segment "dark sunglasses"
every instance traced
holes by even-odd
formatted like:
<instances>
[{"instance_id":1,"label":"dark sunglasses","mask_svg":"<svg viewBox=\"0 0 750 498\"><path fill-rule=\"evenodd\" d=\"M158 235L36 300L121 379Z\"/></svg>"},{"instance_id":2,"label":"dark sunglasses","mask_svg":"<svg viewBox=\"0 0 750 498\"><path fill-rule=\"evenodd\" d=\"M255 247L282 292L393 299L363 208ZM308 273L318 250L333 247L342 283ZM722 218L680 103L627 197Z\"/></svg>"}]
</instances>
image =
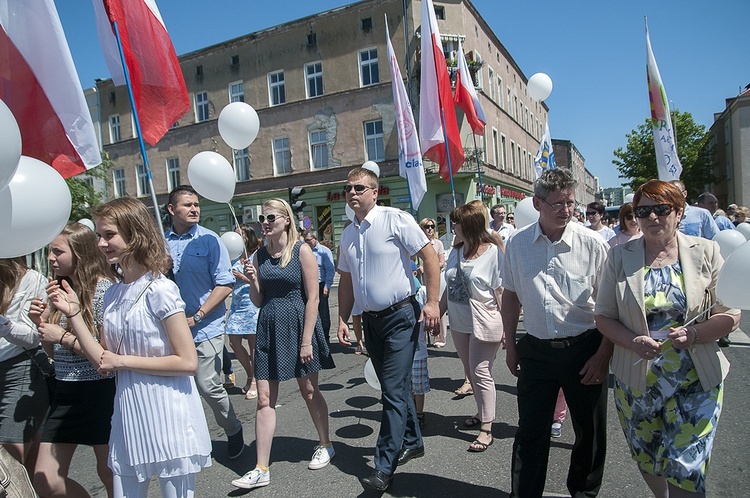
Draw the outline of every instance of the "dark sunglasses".
<instances>
[{"instance_id":1,"label":"dark sunglasses","mask_svg":"<svg viewBox=\"0 0 750 498\"><path fill-rule=\"evenodd\" d=\"M285 216L273 214L269 214L267 215L260 215L259 214L258 219L260 223L265 223L263 222L268 221L269 223L273 223L278 218L286 217Z\"/></svg>"},{"instance_id":2,"label":"dark sunglasses","mask_svg":"<svg viewBox=\"0 0 750 498\"><path fill-rule=\"evenodd\" d=\"M426 224L424 227L424 229L434 229L435 227L435 225L433 224Z\"/></svg>"},{"instance_id":3,"label":"dark sunglasses","mask_svg":"<svg viewBox=\"0 0 750 498\"><path fill-rule=\"evenodd\" d=\"M352 191L353 188L356 193L361 193L368 189L375 189L372 187L360 184L358 184L352 185L348 184L344 186L344 190L348 193Z\"/></svg>"},{"instance_id":4,"label":"dark sunglasses","mask_svg":"<svg viewBox=\"0 0 750 498\"><path fill-rule=\"evenodd\" d=\"M587 211L586 214L586 216L594 216L600 213L597 212L595 211Z\"/></svg>"},{"instance_id":5,"label":"dark sunglasses","mask_svg":"<svg viewBox=\"0 0 750 498\"><path fill-rule=\"evenodd\" d=\"M512 215L508 215L507 218L509 220L514 220L514 216Z\"/></svg>"},{"instance_id":6,"label":"dark sunglasses","mask_svg":"<svg viewBox=\"0 0 750 498\"><path fill-rule=\"evenodd\" d=\"M634 215L632 214L628 214L624 216L627 221L633 221L634 219Z\"/></svg>"},{"instance_id":7,"label":"dark sunglasses","mask_svg":"<svg viewBox=\"0 0 750 498\"><path fill-rule=\"evenodd\" d=\"M634 208L634 213L637 218L648 218L652 212L659 216L666 216L672 212L672 206L669 204L655 204L657 205L645 206L639 206Z\"/></svg>"}]
</instances>

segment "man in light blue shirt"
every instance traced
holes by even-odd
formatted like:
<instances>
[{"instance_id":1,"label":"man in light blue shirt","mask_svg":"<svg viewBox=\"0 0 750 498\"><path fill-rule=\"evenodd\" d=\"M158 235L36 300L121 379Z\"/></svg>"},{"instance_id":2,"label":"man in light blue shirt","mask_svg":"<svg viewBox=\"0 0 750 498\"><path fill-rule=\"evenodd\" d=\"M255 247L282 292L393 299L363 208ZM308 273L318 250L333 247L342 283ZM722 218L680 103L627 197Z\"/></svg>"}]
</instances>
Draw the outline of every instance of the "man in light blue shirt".
<instances>
[{"instance_id":1,"label":"man in light blue shirt","mask_svg":"<svg viewBox=\"0 0 750 498\"><path fill-rule=\"evenodd\" d=\"M697 206L706 209L713 217L720 231L727 230L734 230L735 228L733 223L725 216L716 215L716 211L718 210L718 200L714 195L708 192L705 192L698 197Z\"/></svg>"},{"instance_id":2,"label":"man in light blue shirt","mask_svg":"<svg viewBox=\"0 0 750 498\"><path fill-rule=\"evenodd\" d=\"M304 241L311 247L317 261L319 270L319 314L327 340L330 342L330 329L331 323L329 305L329 293L333 283L335 271L332 252L329 248L319 243L318 234L316 230L306 230L303 235Z\"/></svg>"},{"instance_id":3,"label":"man in light blue shirt","mask_svg":"<svg viewBox=\"0 0 750 498\"><path fill-rule=\"evenodd\" d=\"M171 229L165 234L169 250L172 257L175 281L185 302L187 321L193 335L198 355L198 367L195 379L199 392L213 412L216 420L228 436L228 455L231 460L239 457L244 447L242 426L235 414L233 407L221 380L226 308L224 302L231 292L235 279L231 272L231 265L228 252L216 233L199 225L200 207L197 193L191 186L179 186L170 193L167 208L173 219Z\"/></svg>"},{"instance_id":4,"label":"man in light blue shirt","mask_svg":"<svg viewBox=\"0 0 750 498\"><path fill-rule=\"evenodd\" d=\"M711 240L719 232L719 228L708 210L695 206L691 206L686 201L683 217L678 228L683 234L705 238ZM676 180L671 181L679 187L687 201L688 192L683 182Z\"/></svg>"}]
</instances>

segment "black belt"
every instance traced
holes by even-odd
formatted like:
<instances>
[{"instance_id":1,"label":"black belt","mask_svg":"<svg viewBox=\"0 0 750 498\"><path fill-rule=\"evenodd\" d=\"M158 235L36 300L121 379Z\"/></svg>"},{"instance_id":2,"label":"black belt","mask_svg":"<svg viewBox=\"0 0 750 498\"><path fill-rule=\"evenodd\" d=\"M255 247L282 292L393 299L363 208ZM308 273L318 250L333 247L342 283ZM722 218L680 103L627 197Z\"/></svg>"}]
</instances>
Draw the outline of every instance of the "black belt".
<instances>
[{"instance_id":1,"label":"black belt","mask_svg":"<svg viewBox=\"0 0 750 498\"><path fill-rule=\"evenodd\" d=\"M377 318L388 315L392 313L408 306L412 304L415 300L415 296L409 296L403 300L398 302L391 306L382 310L378 311L368 311L362 312L365 314L373 318Z\"/></svg>"},{"instance_id":2,"label":"black belt","mask_svg":"<svg viewBox=\"0 0 750 498\"><path fill-rule=\"evenodd\" d=\"M571 346L583 340L593 333L598 331L595 327L594 329L590 329L577 336L559 339L540 339L527 333L527 337L537 343L549 346L554 349L563 349Z\"/></svg>"}]
</instances>

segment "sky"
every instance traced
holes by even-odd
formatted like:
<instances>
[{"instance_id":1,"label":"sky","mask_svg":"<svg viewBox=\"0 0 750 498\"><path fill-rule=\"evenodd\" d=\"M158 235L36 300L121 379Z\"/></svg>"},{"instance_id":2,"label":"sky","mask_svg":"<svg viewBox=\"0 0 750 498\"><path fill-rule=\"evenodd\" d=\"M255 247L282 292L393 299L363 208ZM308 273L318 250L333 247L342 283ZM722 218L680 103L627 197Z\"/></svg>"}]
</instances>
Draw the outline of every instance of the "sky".
<instances>
[{"instance_id":1,"label":"sky","mask_svg":"<svg viewBox=\"0 0 750 498\"><path fill-rule=\"evenodd\" d=\"M650 115L645 73L646 59L644 16L648 17L652 46L672 109L691 113L697 123L710 127L714 113L724 111L726 98L736 97L750 81L750 0L635 0L613 1L583 0L472 0L473 4L528 78L536 72L548 73L555 87L547 101L549 123L552 137L572 141L585 159L586 168L600 179L601 188L620 186L621 180L613 163L615 149L626 146L626 135ZM323 11L354 3L350 0L238 0L156 0L178 55ZM83 88L94 86L94 79L110 77L100 51L91 0L55 0Z\"/></svg>"}]
</instances>

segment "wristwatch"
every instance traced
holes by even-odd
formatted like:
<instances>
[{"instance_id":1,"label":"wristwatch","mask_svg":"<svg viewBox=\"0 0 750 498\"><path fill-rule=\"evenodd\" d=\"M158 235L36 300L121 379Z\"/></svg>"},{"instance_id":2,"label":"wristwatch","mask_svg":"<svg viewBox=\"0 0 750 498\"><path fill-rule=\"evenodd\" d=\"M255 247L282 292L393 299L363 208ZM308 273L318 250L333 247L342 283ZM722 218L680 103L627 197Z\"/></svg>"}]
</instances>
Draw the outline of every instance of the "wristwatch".
<instances>
[{"instance_id":1,"label":"wristwatch","mask_svg":"<svg viewBox=\"0 0 750 498\"><path fill-rule=\"evenodd\" d=\"M193 316L194 323L196 324L200 323L203 318L204 314L204 312L203 311L199 309Z\"/></svg>"}]
</instances>

